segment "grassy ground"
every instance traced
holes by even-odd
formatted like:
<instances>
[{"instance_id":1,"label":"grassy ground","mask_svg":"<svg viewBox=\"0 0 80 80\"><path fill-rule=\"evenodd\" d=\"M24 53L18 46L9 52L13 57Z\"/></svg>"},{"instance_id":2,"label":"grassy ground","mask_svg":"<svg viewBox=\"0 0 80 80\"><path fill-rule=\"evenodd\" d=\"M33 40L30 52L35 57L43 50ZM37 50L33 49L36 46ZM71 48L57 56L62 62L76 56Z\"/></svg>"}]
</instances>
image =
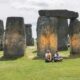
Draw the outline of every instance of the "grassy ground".
<instances>
[{"instance_id":1,"label":"grassy ground","mask_svg":"<svg viewBox=\"0 0 80 80\"><path fill-rule=\"evenodd\" d=\"M35 55L36 57L36 48L32 47L28 47L25 52L26 53L24 57L16 59L17 60L6 60L8 61L4 60L0 61L0 80L80 80L80 58L74 58L64 59L63 62L56 62L58 63L53 62L49 63L45 63L45 61L43 60L37 59L33 59ZM64 51L59 53L65 57L68 57L69 55L69 51ZM0 52L1 57L3 53L4 52Z\"/></svg>"}]
</instances>

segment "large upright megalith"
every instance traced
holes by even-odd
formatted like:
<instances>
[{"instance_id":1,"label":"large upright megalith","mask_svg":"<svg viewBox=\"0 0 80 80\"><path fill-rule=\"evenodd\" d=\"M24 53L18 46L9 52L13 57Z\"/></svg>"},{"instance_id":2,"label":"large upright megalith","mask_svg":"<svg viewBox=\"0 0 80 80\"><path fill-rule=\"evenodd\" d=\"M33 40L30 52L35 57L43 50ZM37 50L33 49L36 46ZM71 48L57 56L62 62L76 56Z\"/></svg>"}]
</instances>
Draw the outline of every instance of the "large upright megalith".
<instances>
[{"instance_id":1,"label":"large upright megalith","mask_svg":"<svg viewBox=\"0 0 80 80\"><path fill-rule=\"evenodd\" d=\"M67 50L68 48L67 43L68 45L68 20L64 18L60 18L62 17L58 18L58 26L57 30L59 30L57 32L58 36L57 34L58 38L58 50Z\"/></svg>"},{"instance_id":2,"label":"large upright megalith","mask_svg":"<svg viewBox=\"0 0 80 80\"><path fill-rule=\"evenodd\" d=\"M37 51L38 49L37 55L41 58L43 58L45 54L46 50L50 50L52 53L53 55L57 49L57 18L53 17L48 17L42 16L40 17L39 18L37 24Z\"/></svg>"},{"instance_id":3,"label":"large upright megalith","mask_svg":"<svg viewBox=\"0 0 80 80\"><path fill-rule=\"evenodd\" d=\"M3 41L4 29L3 22L4 21L0 20L0 50L3 50Z\"/></svg>"},{"instance_id":4,"label":"large upright megalith","mask_svg":"<svg viewBox=\"0 0 80 80\"><path fill-rule=\"evenodd\" d=\"M14 57L12 58L17 57L19 57L24 55L25 47L26 42L25 41L25 33L24 29L25 31L24 26L24 19L21 17L9 17L7 18L6 29L5 33L4 46L4 57L9 57L7 58Z\"/></svg>"},{"instance_id":5,"label":"large upright megalith","mask_svg":"<svg viewBox=\"0 0 80 80\"><path fill-rule=\"evenodd\" d=\"M70 23L69 29L70 35L70 44L71 50L70 48L71 52L70 50L71 54L74 54L72 55L76 54L80 54L80 21L76 19L72 19Z\"/></svg>"},{"instance_id":6,"label":"large upright megalith","mask_svg":"<svg viewBox=\"0 0 80 80\"><path fill-rule=\"evenodd\" d=\"M34 45L34 41L32 37L32 25L30 24L25 24L25 28L26 38L26 44L27 46L31 46Z\"/></svg>"}]
</instances>

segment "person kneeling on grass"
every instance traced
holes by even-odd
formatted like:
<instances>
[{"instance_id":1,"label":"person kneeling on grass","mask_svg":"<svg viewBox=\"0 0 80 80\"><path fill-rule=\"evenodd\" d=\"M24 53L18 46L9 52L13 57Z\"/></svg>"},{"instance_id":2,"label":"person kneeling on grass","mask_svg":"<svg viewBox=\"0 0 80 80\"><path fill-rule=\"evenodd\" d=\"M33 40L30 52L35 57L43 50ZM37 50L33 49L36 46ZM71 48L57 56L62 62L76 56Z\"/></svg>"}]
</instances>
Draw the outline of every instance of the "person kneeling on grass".
<instances>
[{"instance_id":1,"label":"person kneeling on grass","mask_svg":"<svg viewBox=\"0 0 80 80\"><path fill-rule=\"evenodd\" d=\"M54 62L58 62L63 60L62 56L60 56L58 52L57 50L53 57Z\"/></svg>"},{"instance_id":2,"label":"person kneeling on grass","mask_svg":"<svg viewBox=\"0 0 80 80\"><path fill-rule=\"evenodd\" d=\"M52 60L52 55L50 51L51 50L47 50L45 54L45 62L51 62Z\"/></svg>"}]
</instances>

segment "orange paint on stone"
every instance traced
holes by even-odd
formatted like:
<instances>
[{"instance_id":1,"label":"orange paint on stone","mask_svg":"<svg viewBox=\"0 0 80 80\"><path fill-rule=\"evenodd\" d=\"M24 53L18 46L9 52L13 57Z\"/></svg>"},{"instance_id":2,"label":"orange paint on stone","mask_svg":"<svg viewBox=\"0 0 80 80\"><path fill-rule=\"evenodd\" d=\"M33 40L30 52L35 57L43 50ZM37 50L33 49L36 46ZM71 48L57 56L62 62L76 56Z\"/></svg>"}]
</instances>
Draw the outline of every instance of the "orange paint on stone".
<instances>
[{"instance_id":1,"label":"orange paint on stone","mask_svg":"<svg viewBox=\"0 0 80 80\"><path fill-rule=\"evenodd\" d=\"M39 42L38 43L40 44L38 45L40 50L45 49L43 50L50 49L57 50L57 36L54 34L48 34L47 36L41 35L40 39L39 37Z\"/></svg>"},{"instance_id":2,"label":"orange paint on stone","mask_svg":"<svg viewBox=\"0 0 80 80\"><path fill-rule=\"evenodd\" d=\"M80 40L79 35L75 34L71 37L71 45L72 47L78 49L76 48L80 48Z\"/></svg>"},{"instance_id":3,"label":"orange paint on stone","mask_svg":"<svg viewBox=\"0 0 80 80\"><path fill-rule=\"evenodd\" d=\"M51 34L49 38L50 42L48 43L50 43L50 47L57 50L57 36L53 34Z\"/></svg>"},{"instance_id":4,"label":"orange paint on stone","mask_svg":"<svg viewBox=\"0 0 80 80\"><path fill-rule=\"evenodd\" d=\"M47 45L48 43L48 39L43 35L42 34L39 41L41 41L39 43L40 49L44 49Z\"/></svg>"}]
</instances>

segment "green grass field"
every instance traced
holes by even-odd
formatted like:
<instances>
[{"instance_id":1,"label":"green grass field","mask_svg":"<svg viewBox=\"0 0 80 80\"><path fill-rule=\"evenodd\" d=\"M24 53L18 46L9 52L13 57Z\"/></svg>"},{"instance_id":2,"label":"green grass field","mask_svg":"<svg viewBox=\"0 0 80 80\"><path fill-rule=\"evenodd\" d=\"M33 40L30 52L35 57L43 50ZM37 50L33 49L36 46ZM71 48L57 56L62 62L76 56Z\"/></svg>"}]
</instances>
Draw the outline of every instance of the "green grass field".
<instances>
[{"instance_id":1,"label":"green grass field","mask_svg":"<svg viewBox=\"0 0 80 80\"><path fill-rule=\"evenodd\" d=\"M58 63L53 62L49 63L45 63L45 61L43 60L38 59L34 59L34 56L36 56L36 48L32 47L27 47L26 51L25 52L25 56L21 58L19 58L15 60L1 60L0 63L0 80L80 80L80 58L74 58L64 59L63 62L56 62ZM69 51L64 51L59 53L65 57L68 57L69 55ZM3 54L3 52L0 52L1 57Z\"/></svg>"}]
</instances>

